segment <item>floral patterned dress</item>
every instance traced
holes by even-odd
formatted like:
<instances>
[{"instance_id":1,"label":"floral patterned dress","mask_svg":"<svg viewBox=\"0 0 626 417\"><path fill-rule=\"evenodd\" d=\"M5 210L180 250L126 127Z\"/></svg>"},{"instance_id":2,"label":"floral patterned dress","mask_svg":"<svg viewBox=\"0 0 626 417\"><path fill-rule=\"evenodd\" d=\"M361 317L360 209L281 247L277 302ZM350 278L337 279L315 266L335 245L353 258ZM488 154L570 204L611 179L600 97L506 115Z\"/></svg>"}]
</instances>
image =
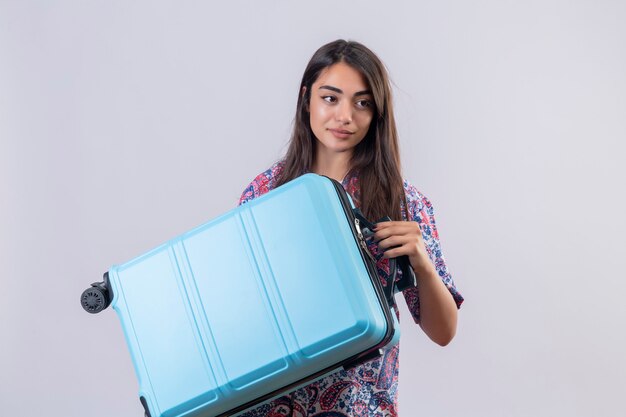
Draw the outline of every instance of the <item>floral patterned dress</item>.
<instances>
[{"instance_id":1,"label":"floral patterned dress","mask_svg":"<svg viewBox=\"0 0 626 417\"><path fill-rule=\"evenodd\" d=\"M382 356L349 370L342 370L313 382L306 386L283 396L265 403L241 415L243 417L392 417L398 416L397 403L399 360L399 344L392 348L386 350ZM428 254L442 280L450 291L459 308L464 299L457 290L450 274L447 269L441 249L432 206L429 200L408 182L403 181L408 208L402 205L403 218L419 223ZM273 189L283 167L281 160L263 173L259 174L244 191L238 204L243 204ZM374 242L370 242L369 247L377 260L377 271L384 286L390 274L388 260L382 257L382 253ZM411 288L403 291L409 309L416 323L419 322L420 307L417 288ZM342 185L352 197L358 207L360 199L358 177L350 175L343 179ZM398 280L401 274L398 270Z\"/></svg>"}]
</instances>

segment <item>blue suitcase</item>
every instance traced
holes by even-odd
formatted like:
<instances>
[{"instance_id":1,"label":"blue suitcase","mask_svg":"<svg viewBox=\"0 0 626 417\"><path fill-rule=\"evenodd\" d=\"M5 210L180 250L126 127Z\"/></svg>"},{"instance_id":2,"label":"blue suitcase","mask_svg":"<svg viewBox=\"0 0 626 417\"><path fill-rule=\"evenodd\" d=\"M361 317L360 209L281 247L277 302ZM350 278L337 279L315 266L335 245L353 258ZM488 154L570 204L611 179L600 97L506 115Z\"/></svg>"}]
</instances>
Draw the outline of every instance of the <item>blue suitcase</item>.
<instances>
[{"instance_id":1,"label":"blue suitcase","mask_svg":"<svg viewBox=\"0 0 626 417\"><path fill-rule=\"evenodd\" d=\"M139 382L140 399L148 417L199 417L235 415L259 403L325 375L354 365L381 354L381 349L396 343L399 337L399 329L393 309L393 293L415 283L405 263L403 279L399 286L382 287L364 237L373 228L354 206L341 185L334 180L313 174L306 174L270 192L121 265L114 266L105 274L103 282L95 283L81 295L81 304L88 312L95 313L111 305L119 316Z\"/></svg>"}]
</instances>

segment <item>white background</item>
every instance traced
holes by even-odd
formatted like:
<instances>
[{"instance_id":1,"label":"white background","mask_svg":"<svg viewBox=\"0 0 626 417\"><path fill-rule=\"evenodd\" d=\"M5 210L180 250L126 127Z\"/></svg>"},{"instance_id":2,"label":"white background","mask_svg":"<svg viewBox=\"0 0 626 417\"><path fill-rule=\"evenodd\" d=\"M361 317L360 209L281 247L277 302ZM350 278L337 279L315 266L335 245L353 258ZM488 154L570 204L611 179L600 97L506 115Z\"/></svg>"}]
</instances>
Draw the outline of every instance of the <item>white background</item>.
<instances>
[{"instance_id":1,"label":"white background","mask_svg":"<svg viewBox=\"0 0 626 417\"><path fill-rule=\"evenodd\" d=\"M116 315L110 309L94 317L82 311L78 295L112 265L127 260L235 206L241 192L251 179L282 155L289 136L301 76L308 59L320 45L338 38L357 39L373 49L388 66L394 85L405 176L434 202L444 255L465 300L455 341L443 349L430 342L404 311L400 382L400 410L402 417L623 416L626 387L625 233L626 47L626 3L622 1L390 1L204 1L0 1L0 415L5 416L142 416L134 372Z\"/></svg>"}]
</instances>

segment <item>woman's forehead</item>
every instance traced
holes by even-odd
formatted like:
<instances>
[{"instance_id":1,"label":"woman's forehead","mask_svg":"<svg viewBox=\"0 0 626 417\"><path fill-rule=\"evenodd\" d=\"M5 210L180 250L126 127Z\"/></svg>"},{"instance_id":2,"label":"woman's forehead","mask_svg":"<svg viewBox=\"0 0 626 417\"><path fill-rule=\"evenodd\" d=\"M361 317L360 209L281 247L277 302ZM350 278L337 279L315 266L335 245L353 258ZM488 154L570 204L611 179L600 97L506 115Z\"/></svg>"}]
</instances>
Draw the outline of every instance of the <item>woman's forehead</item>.
<instances>
[{"instance_id":1,"label":"woman's forehead","mask_svg":"<svg viewBox=\"0 0 626 417\"><path fill-rule=\"evenodd\" d=\"M352 94L369 89L369 86L363 74L349 65L342 62L339 62L328 67L323 70L322 71L317 79L313 84L313 90L317 89L323 86L331 86L342 90L344 94Z\"/></svg>"}]
</instances>

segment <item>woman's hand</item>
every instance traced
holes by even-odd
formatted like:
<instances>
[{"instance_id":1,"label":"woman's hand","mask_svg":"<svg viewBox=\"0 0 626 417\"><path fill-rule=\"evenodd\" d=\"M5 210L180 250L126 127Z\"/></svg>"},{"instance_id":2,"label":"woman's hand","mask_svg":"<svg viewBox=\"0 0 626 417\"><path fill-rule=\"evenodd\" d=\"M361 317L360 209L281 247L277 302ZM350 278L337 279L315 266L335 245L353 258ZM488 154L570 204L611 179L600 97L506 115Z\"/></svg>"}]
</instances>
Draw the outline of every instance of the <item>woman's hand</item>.
<instances>
[{"instance_id":1,"label":"woman's hand","mask_svg":"<svg viewBox=\"0 0 626 417\"><path fill-rule=\"evenodd\" d=\"M447 345L455 335L457 324L457 306L450 292L439 276L427 253L419 224L413 221L389 221L376 224L374 239L384 252L384 257L389 258L405 255L409 257L411 265L416 275L419 292L420 308L420 326L431 340L442 346Z\"/></svg>"},{"instance_id":2,"label":"woman's hand","mask_svg":"<svg viewBox=\"0 0 626 417\"><path fill-rule=\"evenodd\" d=\"M389 221L376 224L374 238L378 245L384 251L384 257L391 258L407 255L413 269L417 275L423 275L434 268L426 250L422 235L421 229L418 223L413 221Z\"/></svg>"}]
</instances>

